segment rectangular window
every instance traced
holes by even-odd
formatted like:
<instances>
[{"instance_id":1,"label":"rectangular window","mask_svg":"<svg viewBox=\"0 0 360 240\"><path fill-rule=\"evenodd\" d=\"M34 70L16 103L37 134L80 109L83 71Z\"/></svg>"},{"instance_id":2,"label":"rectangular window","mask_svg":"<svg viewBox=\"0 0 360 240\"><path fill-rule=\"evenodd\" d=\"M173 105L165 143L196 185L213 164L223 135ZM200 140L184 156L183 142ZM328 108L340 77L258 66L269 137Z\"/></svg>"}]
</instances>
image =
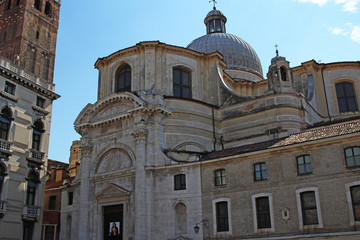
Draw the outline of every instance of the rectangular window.
<instances>
[{"instance_id":1,"label":"rectangular window","mask_svg":"<svg viewBox=\"0 0 360 240\"><path fill-rule=\"evenodd\" d=\"M72 205L73 203L73 192L68 192L68 205Z\"/></svg>"},{"instance_id":2,"label":"rectangular window","mask_svg":"<svg viewBox=\"0 0 360 240\"><path fill-rule=\"evenodd\" d=\"M10 120L7 118L0 116L0 138L6 140L8 139L8 135L10 124Z\"/></svg>"},{"instance_id":3,"label":"rectangular window","mask_svg":"<svg viewBox=\"0 0 360 240\"><path fill-rule=\"evenodd\" d=\"M0 175L0 200L1 202L2 188L4 180L4 176L3 175ZM1 171L0 173L1 174Z\"/></svg>"},{"instance_id":4,"label":"rectangular window","mask_svg":"<svg viewBox=\"0 0 360 240\"><path fill-rule=\"evenodd\" d=\"M360 165L360 147L352 147L345 149L346 166L349 168L354 167L359 167Z\"/></svg>"},{"instance_id":5,"label":"rectangular window","mask_svg":"<svg viewBox=\"0 0 360 240\"><path fill-rule=\"evenodd\" d=\"M44 240L54 240L55 238L55 226L45 226L44 233Z\"/></svg>"},{"instance_id":6,"label":"rectangular window","mask_svg":"<svg viewBox=\"0 0 360 240\"><path fill-rule=\"evenodd\" d=\"M358 185L350 188L352 204L353 209L354 219L356 221L360 221L360 185Z\"/></svg>"},{"instance_id":7,"label":"rectangular window","mask_svg":"<svg viewBox=\"0 0 360 240\"><path fill-rule=\"evenodd\" d=\"M316 202L315 193L314 191L306 191L308 192L304 192L300 193L301 206L302 212L303 225L311 225L318 224L318 218Z\"/></svg>"},{"instance_id":8,"label":"rectangular window","mask_svg":"<svg viewBox=\"0 0 360 240\"><path fill-rule=\"evenodd\" d=\"M31 240L33 239L32 235L33 235L34 226L34 222L26 222L25 220L24 224L23 239L24 240Z\"/></svg>"},{"instance_id":9,"label":"rectangular window","mask_svg":"<svg viewBox=\"0 0 360 240\"><path fill-rule=\"evenodd\" d=\"M216 216L217 232L225 232L229 231L229 227L228 212L228 203L225 201L221 202L217 202L216 205Z\"/></svg>"},{"instance_id":10,"label":"rectangular window","mask_svg":"<svg viewBox=\"0 0 360 240\"><path fill-rule=\"evenodd\" d=\"M173 71L173 95L176 97L185 98L190 99L191 97L191 87L190 89L191 83L191 77L190 72L184 69L180 68L174 68Z\"/></svg>"},{"instance_id":11,"label":"rectangular window","mask_svg":"<svg viewBox=\"0 0 360 240\"><path fill-rule=\"evenodd\" d=\"M15 95L15 87L17 87L13 84L9 82L5 82L5 86L4 91L10 94Z\"/></svg>"},{"instance_id":12,"label":"rectangular window","mask_svg":"<svg viewBox=\"0 0 360 240\"><path fill-rule=\"evenodd\" d=\"M224 169L219 169L221 170L216 170L215 173L215 186L219 186L226 185L226 170Z\"/></svg>"},{"instance_id":13,"label":"rectangular window","mask_svg":"<svg viewBox=\"0 0 360 240\"><path fill-rule=\"evenodd\" d=\"M267 178L267 172L266 163L259 163L254 165L254 180L257 181L266 180Z\"/></svg>"},{"instance_id":14,"label":"rectangular window","mask_svg":"<svg viewBox=\"0 0 360 240\"><path fill-rule=\"evenodd\" d=\"M49 210L56 210L56 196L50 196L49 201Z\"/></svg>"},{"instance_id":15,"label":"rectangular window","mask_svg":"<svg viewBox=\"0 0 360 240\"><path fill-rule=\"evenodd\" d=\"M312 173L311 160L310 155L305 155L297 157L297 165L298 175L308 174Z\"/></svg>"},{"instance_id":16,"label":"rectangular window","mask_svg":"<svg viewBox=\"0 0 360 240\"><path fill-rule=\"evenodd\" d=\"M40 146L41 132L38 131L34 129L33 132L33 138L32 149L34 149L40 151Z\"/></svg>"},{"instance_id":17,"label":"rectangular window","mask_svg":"<svg viewBox=\"0 0 360 240\"><path fill-rule=\"evenodd\" d=\"M257 228L260 229L271 228L270 209L269 202L269 198L267 197L258 197L260 198L256 198L256 206L257 224Z\"/></svg>"},{"instance_id":18,"label":"rectangular window","mask_svg":"<svg viewBox=\"0 0 360 240\"><path fill-rule=\"evenodd\" d=\"M26 204L29 205L34 205L35 203L36 186L36 184L37 183L30 181L28 183L27 191L27 195Z\"/></svg>"},{"instance_id":19,"label":"rectangular window","mask_svg":"<svg viewBox=\"0 0 360 240\"><path fill-rule=\"evenodd\" d=\"M39 108L44 108L45 106L45 99L38 96L36 102L36 106L41 107Z\"/></svg>"},{"instance_id":20,"label":"rectangular window","mask_svg":"<svg viewBox=\"0 0 360 240\"><path fill-rule=\"evenodd\" d=\"M179 174L174 176L174 190L185 190L186 188L186 175L184 174Z\"/></svg>"},{"instance_id":21,"label":"rectangular window","mask_svg":"<svg viewBox=\"0 0 360 240\"><path fill-rule=\"evenodd\" d=\"M338 103L340 113L341 112L353 112L357 111L357 106L355 93L354 88L352 83L348 82L340 82L335 85Z\"/></svg>"}]
</instances>

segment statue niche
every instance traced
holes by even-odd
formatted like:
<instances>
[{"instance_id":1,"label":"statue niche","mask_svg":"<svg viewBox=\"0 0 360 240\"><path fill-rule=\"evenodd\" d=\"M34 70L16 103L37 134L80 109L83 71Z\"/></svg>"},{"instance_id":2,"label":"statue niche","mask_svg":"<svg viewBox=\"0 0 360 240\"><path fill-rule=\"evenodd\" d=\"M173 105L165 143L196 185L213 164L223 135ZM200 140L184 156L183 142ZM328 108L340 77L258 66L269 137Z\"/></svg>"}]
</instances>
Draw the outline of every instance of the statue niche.
<instances>
[{"instance_id":1,"label":"statue niche","mask_svg":"<svg viewBox=\"0 0 360 240\"><path fill-rule=\"evenodd\" d=\"M107 173L119 171L124 171L129 170L132 166L133 165L130 157L127 152L121 149L112 149L108 151L101 157L101 158L96 172L99 174L103 173Z\"/></svg>"}]
</instances>

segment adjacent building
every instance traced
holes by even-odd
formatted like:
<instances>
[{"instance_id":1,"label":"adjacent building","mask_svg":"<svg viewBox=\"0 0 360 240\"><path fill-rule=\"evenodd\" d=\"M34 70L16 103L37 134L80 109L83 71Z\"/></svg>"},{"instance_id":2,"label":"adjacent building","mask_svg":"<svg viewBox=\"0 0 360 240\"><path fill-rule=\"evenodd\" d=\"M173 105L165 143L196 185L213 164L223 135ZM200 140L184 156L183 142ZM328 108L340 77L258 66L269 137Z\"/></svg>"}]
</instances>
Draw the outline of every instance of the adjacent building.
<instances>
[{"instance_id":1,"label":"adjacent building","mask_svg":"<svg viewBox=\"0 0 360 240\"><path fill-rule=\"evenodd\" d=\"M43 215L42 222L42 235L41 239L48 240L59 240L60 224L61 198L62 194L61 193L62 189L67 181L69 180L69 164L61 162L48 159L47 173L44 197Z\"/></svg>"},{"instance_id":2,"label":"adjacent building","mask_svg":"<svg viewBox=\"0 0 360 240\"><path fill-rule=\"evenodd\" d=\"M226 17L214 7L205 18L207 34L194 40L185 48L154 41L142 42L97 60L95 66L99 71L98 102L86 105L75 120L75 129L82 136L79 146L81 153L81 164L78 174L62 193L63 199L73 196L72 205L62 203L60 239L111 239L132 240L149 239L301 239L359 239L360 146L359 142L360 62L345 62L320 64L312 60L295 67L277 52L271 61L265 79L260 61L254 49L242 39L226 32Z\"/></svg>"},{"instance_id":3,"label":"adjacent building","mask_svg":"<svg viewBox=\"0 0 360 240\"><path fill-rule=\"evenodd\" d=\"M40 239L46 171L52 108L52 102L60 97L55 92L55 86L53 82L53 73L60 4L60 1L50 0L6 0L0 2L0 126L0 239Z\"/></svg>"}]
</instances>

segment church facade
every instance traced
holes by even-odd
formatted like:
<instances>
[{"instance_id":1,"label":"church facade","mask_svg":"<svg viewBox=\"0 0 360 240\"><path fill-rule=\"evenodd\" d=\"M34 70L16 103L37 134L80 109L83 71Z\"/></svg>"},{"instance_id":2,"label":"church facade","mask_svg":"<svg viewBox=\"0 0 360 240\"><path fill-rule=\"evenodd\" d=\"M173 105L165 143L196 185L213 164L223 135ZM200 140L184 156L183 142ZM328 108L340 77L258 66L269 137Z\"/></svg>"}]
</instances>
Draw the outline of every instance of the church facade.
<instances>
[{"instance_id":1,"label":"church facade","mask_svg":"<svg viewBox=\"0 0 360 240\"><path fill-rule=\"evenodd\" d=\"M360 62L348 62L320 64L312 60L291 69L289 62L277 52L268 69L267 78L263 77L262 67L256 52L242 39L226 32L226 17L215 8L205 18L207 34L191 42L186 48L169 45L156 41L142 42L97 60L95 67L99 70L98 101L87 105L80 113L75 122L75 129L80 134L81 164L78 174L62 193L65 200L72 191L74 200L71 205L62 204L60 239L127 239L262 239L270 237L274 239L357 239L360 235L358 231L360 202L359 152L359 108Z\"/></svg>"}]
</instances>

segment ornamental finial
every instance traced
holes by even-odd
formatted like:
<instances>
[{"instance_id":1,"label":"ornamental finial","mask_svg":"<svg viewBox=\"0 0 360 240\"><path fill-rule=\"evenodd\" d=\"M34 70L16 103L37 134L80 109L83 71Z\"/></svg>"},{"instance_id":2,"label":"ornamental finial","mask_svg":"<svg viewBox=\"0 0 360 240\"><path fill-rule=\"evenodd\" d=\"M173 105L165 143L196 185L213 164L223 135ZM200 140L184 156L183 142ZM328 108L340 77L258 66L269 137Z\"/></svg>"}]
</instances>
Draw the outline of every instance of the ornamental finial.
<instances>
[{"instance_id":1,"label":"ornamental finial","mask_svg":"<svg viewBox=\"0 0 360 240\"><path fill-rule=\"evenodd\" d=\"M273 45L275 46L276 50L276 56L279 56L278 45L278 44Z\"/></svg>"},{"instance_id":2,"label":"ornamental finial","mask_svg":"<svg viewBox=\"0 0 360 240\"><path fill-rule=\"evenodd\" d=\"M213 2L213 9L216 10L216 4L217 4L216 0L210 0L209 3Z\"/></svg>"}]
</instances>

